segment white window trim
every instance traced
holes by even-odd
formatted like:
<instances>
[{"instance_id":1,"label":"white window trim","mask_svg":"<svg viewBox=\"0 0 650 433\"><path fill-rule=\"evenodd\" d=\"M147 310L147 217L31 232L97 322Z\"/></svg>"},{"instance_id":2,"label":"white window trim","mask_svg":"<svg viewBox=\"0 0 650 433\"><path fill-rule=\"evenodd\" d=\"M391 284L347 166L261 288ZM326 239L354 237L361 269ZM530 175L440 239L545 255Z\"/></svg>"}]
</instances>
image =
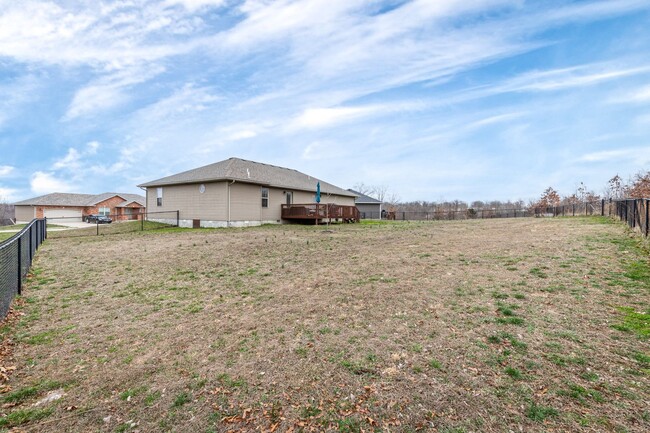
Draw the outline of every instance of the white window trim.
<instances>
[{"instance_id":1,"label":"white window trim","mask_svg":"<svg viewBox=\"0 0 650 433\"><path fill-rule=\"evenodd\" d=\"M269 203L270 193L269 188L262 187L261 190L261 207L263 208L267 208L269 207ZM266 197L265 195L266 192Z\"/></svg>"}]
</instances>

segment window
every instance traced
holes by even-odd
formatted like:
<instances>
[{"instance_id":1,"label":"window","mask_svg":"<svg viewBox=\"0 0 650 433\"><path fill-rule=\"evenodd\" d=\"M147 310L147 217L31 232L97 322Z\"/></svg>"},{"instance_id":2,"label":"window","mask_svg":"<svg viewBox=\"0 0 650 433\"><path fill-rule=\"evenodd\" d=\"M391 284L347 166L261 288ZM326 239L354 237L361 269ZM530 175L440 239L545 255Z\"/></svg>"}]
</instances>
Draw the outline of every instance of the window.
<instances>
[{"instance_id":1,"label":"window","mask_svg":"<svg viewBox=\"0 0 650 433\"><path fill-rule=\"evenodd\" d=\"M157 206L162 206L163 190L163 188L162 187L158 187L157 190Z\"/></svg>"},{"instance_id":2,"label":"window","mask_svg":"<svg viewBox=\"0 0 650 433\"><path fill-rule=\"evenodd\" d=\"M110 208L106 207L100 207L98 210L99 215L105 216L109 216L110 214Z\"/></svg>"},{"instance_id":3,"label":"window","mask_svg":"<svg viewBox=\"0 0 650 433\"><path fill-rule=\"evenodd\" d=\"M262 207L264 208L268 208L269 202L269 189L267 188L261 188Z\"/></svg>"}]
</instances>

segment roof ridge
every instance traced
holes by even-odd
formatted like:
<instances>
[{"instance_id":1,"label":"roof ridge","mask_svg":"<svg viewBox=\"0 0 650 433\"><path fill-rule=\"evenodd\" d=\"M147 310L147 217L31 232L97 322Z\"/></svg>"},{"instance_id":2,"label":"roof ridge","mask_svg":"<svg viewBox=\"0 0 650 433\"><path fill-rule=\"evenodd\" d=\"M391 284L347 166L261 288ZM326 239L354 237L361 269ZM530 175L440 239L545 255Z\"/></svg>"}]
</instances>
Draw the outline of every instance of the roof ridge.
<instances>
[{"instance_id":1,"label":"roof ridge","mask_svg":"<svg viewBox=\"0 0 650 433\"><path fill-rule=\"evenodd\" d=\"M142 187L149 187L191 183L196 183L216 181L239 181L267 185L287 189L293 189L305 191L316 191L316 181L321 182L321 191L348 196L354 196L354 194L331 183L300 171L296 169L234 157L224 160L181 172L138 185Z\"/></svg>"},{"instance_id":2,"label":"roof ridge","mask_svg":"<svg viewBox=\"0 0 650 433\"><path fill-rule=\"evenodd\" d=\"M260 165L276 168L284 170L288 170L307 175L295 169L287 167L284 167L272 164L261 162L243 159L241 158L232 157L229 159L237 160L243 162L247 162ZM313 177L309 175L308 175L306 176Z\"/></svg>"}]
</instances>

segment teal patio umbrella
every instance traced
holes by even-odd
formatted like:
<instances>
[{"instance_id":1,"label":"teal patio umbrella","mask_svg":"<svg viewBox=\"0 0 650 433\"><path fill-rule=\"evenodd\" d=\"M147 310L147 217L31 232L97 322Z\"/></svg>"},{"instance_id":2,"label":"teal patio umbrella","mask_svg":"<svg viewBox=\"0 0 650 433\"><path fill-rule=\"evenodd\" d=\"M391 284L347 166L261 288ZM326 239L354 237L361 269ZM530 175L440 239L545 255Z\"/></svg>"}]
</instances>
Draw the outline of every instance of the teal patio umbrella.
<instances>
[{"instance_id":1,"label":"teal patio umbrella","mask_svg":"<svg viewBox=\"0 0 650 433\"><path fill-rule=\"evenodd\" d=\"M320 203L321 199L321 195L320 182L318 182L317 185L316 190L316 194L315 199L316 203Z\"/></svg>"}]
</instances>

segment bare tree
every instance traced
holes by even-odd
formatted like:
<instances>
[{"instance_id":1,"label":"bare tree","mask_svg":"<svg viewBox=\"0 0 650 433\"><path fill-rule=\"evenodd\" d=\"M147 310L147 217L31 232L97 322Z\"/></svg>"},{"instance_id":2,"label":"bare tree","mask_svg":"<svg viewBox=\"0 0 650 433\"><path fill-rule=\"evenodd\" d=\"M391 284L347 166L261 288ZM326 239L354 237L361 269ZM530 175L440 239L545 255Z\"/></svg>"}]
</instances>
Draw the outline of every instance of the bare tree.
<instances>
[{"instance_id":1,"label":"bare tree","mask_svg":"<svg viewBox=\"0 0 650 433\"><path fill-rule=\"evenodd\" d=\"M390 191L387 185L367 185L362 182L357 182L353 187L354 190L362 194L367 195L376 199L383 203L384 203L395 209L400 200L400 196L395 193Z\"/></svg>"},{"instance_id":2,"label":"bare tree","mask_svg":"<svg viewBox=\"0 0 650 433\"><path fill-rule=\"evenodd\" d=\"M359 193L363 194L364 195L370 196L373 192L374 187L370 185L367 185L362 182L358 182L354 184L352 189Z\"/></svg>"},{"instance_id":3,"label":"bare tree","mask_svg":"<svg viewBox=\"0 0 650 433\"><path fill-rule=\"evenodd\" d=\"M626 186L622 178L617 174L608 181L607 186L605 190L605 198L612 199L619 199L623 198L625 194Z\"/></svg>"},{"instance_id":4,"label":"bare tree","mask_svg":"<svg viewBox=\"0 0 650 433\"><path fill-rule=\"evenodd\" d=\"M14 206L10 204L0 196L0 225L7 225L13 223L14 213Z\"/></svg>"},{"instance_id":5,"label":"bare tree","mask_svg":"<svg viewBox=\"0 0 650 433\"><path fill-rule=\"evenodd\" d=\"M370 195L378 200L385 203L387 195L388 191L388 187L385 185L373 185L375 186L371 186L371 191Z\"/></svg>"},{"instance_id":6,"label":"bare tree","mask_svg":"<svg viewBox=\"0 0 650 433\"><path fill-rule=\"evenodd\" d=\"M585 198L588 191L587 192L587 188L584 183L585 182L580 182L579 186L577 187L575 195L580 202L585 201Z\"/></svg>"}]
</instances>

